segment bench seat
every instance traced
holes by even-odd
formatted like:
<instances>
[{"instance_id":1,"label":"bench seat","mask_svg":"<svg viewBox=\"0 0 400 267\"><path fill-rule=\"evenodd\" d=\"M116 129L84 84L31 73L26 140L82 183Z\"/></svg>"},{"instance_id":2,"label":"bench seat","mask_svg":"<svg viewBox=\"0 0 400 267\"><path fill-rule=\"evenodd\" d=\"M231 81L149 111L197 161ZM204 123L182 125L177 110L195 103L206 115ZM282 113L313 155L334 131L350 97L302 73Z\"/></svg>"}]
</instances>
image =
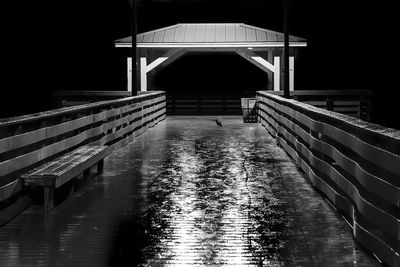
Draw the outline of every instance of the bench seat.
<instances>
[{"instance_id":1,"label":"bench seat","mask_svg":"<svg viewBox=\"0 0 400 267\"><path fill-rule=\"evenodd\" d=\"M98 172L102 172L103 166L103 159L112 152L112 148L108 146L85 145L73 151L63 155L55 159L45 163L38 167L22 175L21 174L22 181L25 186L40 186L44 187L44 204L46 213L54 207L54 189L59 187L83 172L84 176L88 176L91 167L97 164Z\"/></svg>"}]
</instances>

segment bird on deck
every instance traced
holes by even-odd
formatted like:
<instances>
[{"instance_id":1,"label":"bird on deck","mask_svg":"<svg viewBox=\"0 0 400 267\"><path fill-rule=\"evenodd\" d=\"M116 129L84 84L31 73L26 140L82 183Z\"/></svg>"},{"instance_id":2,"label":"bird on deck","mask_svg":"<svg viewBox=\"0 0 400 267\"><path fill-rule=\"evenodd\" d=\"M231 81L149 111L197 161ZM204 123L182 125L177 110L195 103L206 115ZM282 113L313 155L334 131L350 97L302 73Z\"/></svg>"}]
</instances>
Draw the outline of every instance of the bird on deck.
<instances>
[{"instance_id":1,"label":"bird on deck","mask_svg":"<svg viewBox=\"0 0 400 267\"><path fill-rule=\"evenodd\" d=\"M220 121L217 119L215 119L216 124L220 127L222 127L222 125L221 121Z\"/></svg>"}]
</instances>

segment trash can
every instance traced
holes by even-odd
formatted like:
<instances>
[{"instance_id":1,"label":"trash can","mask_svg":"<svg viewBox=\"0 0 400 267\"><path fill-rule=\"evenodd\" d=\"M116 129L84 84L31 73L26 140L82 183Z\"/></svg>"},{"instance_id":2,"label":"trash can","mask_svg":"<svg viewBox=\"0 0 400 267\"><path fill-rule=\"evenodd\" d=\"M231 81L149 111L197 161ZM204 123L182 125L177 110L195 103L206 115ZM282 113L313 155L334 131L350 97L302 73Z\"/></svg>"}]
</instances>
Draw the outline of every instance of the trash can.
<instances>
[{"instance_id":1,"label":"trash can","mask_svg":"<svg viewBox=\"0 0 400 267\"><path fill-rule=\"evenodd\" d=\"M243 116L243 122L246 123L256 123L257 121L257 98L241 98L241 104Z\"/></svg>"}]
</instances>

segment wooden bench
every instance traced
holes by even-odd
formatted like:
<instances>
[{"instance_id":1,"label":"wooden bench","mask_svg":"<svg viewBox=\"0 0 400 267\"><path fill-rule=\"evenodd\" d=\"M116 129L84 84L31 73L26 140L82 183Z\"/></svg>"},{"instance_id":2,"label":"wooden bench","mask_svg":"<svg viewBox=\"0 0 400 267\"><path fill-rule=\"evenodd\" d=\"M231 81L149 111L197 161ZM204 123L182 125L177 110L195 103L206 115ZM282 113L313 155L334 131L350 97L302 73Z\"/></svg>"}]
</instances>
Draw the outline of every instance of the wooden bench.
<instances>
[{"instance_id":1,"label":"wooden bench","mask_svg":"<svg viewBox=\"0 0 400 267\"><path fill-rule=\"evenodd\" d=\"M111 153L113 147L105 146L86 145L53 160L45 163L42 165L22 175L21 176L24 185L29 186L42 186L44 189L44 211L49 213L54 206L54 190L80 174L83 172L83 177L88 177L90 173L90 168L96 164L98 173L101 173L103 169L103 161L106 156Z\"/></svg>"}]
</instances>

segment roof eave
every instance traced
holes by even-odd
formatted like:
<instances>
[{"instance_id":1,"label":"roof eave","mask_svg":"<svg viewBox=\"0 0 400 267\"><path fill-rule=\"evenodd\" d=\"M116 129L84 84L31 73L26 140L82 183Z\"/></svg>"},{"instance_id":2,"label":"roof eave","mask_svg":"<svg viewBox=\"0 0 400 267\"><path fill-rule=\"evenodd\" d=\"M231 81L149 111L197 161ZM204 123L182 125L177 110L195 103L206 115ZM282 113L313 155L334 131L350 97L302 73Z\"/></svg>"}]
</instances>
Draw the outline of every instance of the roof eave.
<instances>
[{"instance_id":1,"label":"roof eave","mask_svg":"<svg viewBox=\"0 0 400 267\"><path fill-rule=\"evenodd\" d=\"M247 43L249 42L241 43L229 43L223 42L225 43L138 43L137 46L139 48L259 48L266 47L264 48L280 47L284 47L284 42L265 42ZM300 41L302 42L290 42L289 45L291 47L307 47L307 42ZM120 48L132 47L131 42L116 42L114 47L122 47Z\"/></svg>"}]
</instances>

